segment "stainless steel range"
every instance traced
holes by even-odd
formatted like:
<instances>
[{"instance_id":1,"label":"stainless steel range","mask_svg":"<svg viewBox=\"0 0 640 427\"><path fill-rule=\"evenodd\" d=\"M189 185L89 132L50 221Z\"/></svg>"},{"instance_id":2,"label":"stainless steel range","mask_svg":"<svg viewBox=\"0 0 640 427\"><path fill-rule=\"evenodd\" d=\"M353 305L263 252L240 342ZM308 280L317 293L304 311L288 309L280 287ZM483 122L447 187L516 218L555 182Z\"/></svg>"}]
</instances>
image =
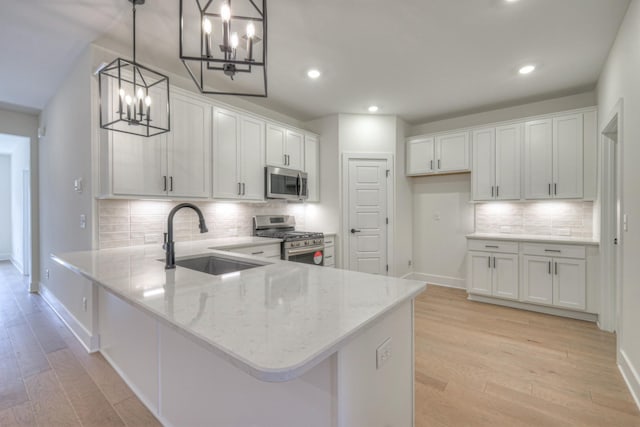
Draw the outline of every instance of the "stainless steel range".
<instances>
[{"instance_id":1,"label":"stainless steel range","mask_svg":"<svg viewBox=\"0 0 640 427\"><path fill-rule=\"evenodd\" d=\"M259 215L253 217L253 227L255 236L283 239L281 250L281 258L290 261L316 265L324 265L324 236L322 232L309 232L295 231L295 217L287 215Z\"/></svg>"}]
</instances>

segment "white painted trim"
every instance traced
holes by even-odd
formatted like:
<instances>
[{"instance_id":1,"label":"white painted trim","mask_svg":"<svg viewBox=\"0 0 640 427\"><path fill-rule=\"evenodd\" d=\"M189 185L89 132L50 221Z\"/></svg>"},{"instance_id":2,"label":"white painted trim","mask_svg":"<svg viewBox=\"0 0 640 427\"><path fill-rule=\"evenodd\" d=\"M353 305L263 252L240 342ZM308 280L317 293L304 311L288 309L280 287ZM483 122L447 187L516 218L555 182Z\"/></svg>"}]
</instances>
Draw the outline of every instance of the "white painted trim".
<instances>
[{"instance_id":1,"label":"white painted trim","mask_svg":"<svg viewBox=\"0 0 640 427\"><path fill-rule=\"evenodd\" d=\"M597 323L598 315L593 313L581 312L546 306L526 303L517 301L506 300L473 294L468 294L468 300L478 302L486 303L536 312L586 321Z\"/></svg>"},{"instance_id":2,"label":"white painted trim","mask_svg":"<svg viewBox=\"0 0 640 427\"><path fill-rule=\"evenodd\" d=\"M413 274L413 272L409 272L399 277L402 279L410 279L410 278Z\"/></svg>"},{"instance_id":3,"label":"white painted trim","mask_svg":"<svg viewBox=\"0 0 640 427\"><path fill-rule=\"evenodd\" d=\"M9 261L11 258L11 254L9 253L0 253L0 261Z\"/></svg>"},{"instance_id":4,"label":"white painted trim","mask_svg":"<svg viewBox=\"0 0 640 427\"><path fill-rule=\"evenodd\" d=\"M45 301L89 353L92 353L98 351L100 347L99 340L99 335L92 335L76 318L56 297L51 291L49 291L40 281L39 286L39 293Z\"/></svg>"},{"instance_id":5,"label":"white painted trim","mask_svg":"<svg viewBox=\"0 0 640 427\"><path fill-rule=\"evenodd\" d=\"M28 276L28 272L25 274L24 268L22 264L12 256L10 257L10 261L17 270L24 276Z\"/></svg>"},{"instance_id":6,"label":"white painted trim","mask_svg":"<svg viewBox=\"0 0 640 427\"><path fill-rule=\"evenodd\" d=\"M342 229L341 238L342 262L342 268L349 269L349 238L350 234L348 225L349 211L348 197L349 193L348 170L349 161L354 159L365 160L385 160L390 171L389 178L387 182L387 216L389 219L389 225L387 228L387 262L389 269L386 276L394 277L395 267L394 249L395 209L395 166L393 153L360 153L344 152L341 159L342 165L342 181L341 185L342 193L342 207L341 212L342 218L341 225Z\"/></svg>"},{"instance_id":7,"label":"white painted trim","mask_svg":"<svg viewBox=\"0 0 640 427\"><path fill-rule=\"evenodd\" d=\"M618 367L637 406L640 410L640 376L635 368L627 356L624 350L620 350L618 354Z\"/></svg>"},{"instance_id":8,"label":"white painted trim","mask_svg":"<svg viewBox=\"0 0 640 427\"><path fill-rule=\"evenodd\" d=\"M461 289L465 289L467 288L465 279L458 278L445 276L442 276L425 273L413 272L415 273L410 273L409 278L413 280L419 280L427 282L429 284L445 287Z\"/></svg>"}]
</instances>

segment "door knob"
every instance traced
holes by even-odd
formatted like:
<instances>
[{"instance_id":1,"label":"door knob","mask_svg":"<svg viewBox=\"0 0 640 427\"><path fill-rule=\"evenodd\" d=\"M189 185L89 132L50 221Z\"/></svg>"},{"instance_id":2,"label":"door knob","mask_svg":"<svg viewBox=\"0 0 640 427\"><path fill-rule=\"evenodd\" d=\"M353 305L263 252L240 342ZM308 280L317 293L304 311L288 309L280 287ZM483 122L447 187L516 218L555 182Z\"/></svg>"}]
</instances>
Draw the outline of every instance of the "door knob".
<instances>
[{"instance_id":1,"label":"door knob","mask_svg":"<svg viewBox=\"0 0 640 427\"><path fill-rule=\"evenodd\" d=\"M357 229L353 228L349 231L353 234L360 232L362 231Z\"/></svg>"}]
</instances>

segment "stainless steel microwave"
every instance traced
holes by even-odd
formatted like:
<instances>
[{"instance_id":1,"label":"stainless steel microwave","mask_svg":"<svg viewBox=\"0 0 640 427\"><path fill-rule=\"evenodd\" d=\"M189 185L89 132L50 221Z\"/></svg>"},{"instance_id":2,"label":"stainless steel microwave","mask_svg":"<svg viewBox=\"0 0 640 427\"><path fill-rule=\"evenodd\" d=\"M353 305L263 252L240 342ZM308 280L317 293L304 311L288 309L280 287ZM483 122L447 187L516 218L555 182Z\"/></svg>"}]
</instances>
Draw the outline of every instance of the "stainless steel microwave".
<instances>
[{"instance_id":1,"label":"stainless steel microwave","mask_svg":"<svg viewBox=\"0 0 640 427\"><path fill-rule=\"evenodd\" d=\"M265 168L266 199L271 199L306 200L308 197L307 173L297 170L269 166Z\"/></svg>"}]
</instances>

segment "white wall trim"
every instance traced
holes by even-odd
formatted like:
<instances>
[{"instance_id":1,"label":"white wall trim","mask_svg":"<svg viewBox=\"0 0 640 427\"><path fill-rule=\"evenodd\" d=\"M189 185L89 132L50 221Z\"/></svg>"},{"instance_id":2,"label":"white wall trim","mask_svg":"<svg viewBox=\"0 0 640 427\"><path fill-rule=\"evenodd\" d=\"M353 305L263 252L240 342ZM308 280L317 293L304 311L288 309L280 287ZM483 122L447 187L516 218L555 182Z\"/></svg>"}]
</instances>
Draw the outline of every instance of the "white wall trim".
<instances>
[{"instance_id":1,"label":"white wall trim","mask_svg":"<svg viewBox=\"0 0 640 427\"><path fill-rule=\"evenodd\" d=\"M395 208L395 166L393 153L356 153L346 152L342 154L342 181L341 185L342 193L342 206L341 213L343 220L341 221L342 225L341 241L342 257L342 268L349 269L349 258L350 254L349 241L350 236L349 227L349 205L348 201L349 193L348 170L350 160L358 159L363 160L386 160L387 167L390 171L387 183L387 215L389 222L387 229L387 263L389 268L387 275L391 277L394 276L395 266L394 250Z\"/></svg>"},{"instance_id":2,"label":"white wall trim","mask_svg":"<svg viewBox=\"0 0 640 427\"><path fill-rule=\"evenodd\" d=\"M597 323L598 315L591 313L568 310L560 308L546 306L526 303L517 301L505 300L491 297L472 294L469 293L468 300L473 301L497 305L547 314L581 320Z\"/></svg>"},{"instance_id":3,"label":"white wall trim","mask_svg":"<svg viewBox=\"0 0 640 427\"><path fill-rule=\"evenodd\" d=\"M10 257L10 261L19 272L24 276L28 276L28 271L26 274L25 272L22 264L12 256Z\"/></svg>"},{"instance_id":4,"label":"white wall trim","mask_svg":"<svg viewBox=\"0 0 640 427\"><path fill-rule=\"evenodd\" d=\"M424 281L429 284L446 287L461 289L466 289L466 280L464 279L452 277L436 275L425 273L414 272L409 274L407 278L414 280Z\"/></svg>"},{"instance_id":5,"label":"white wall trim","mask_svg":"<svg viewBox=\"0 0 640 427\"><path fill-rule=\"evenodd\" d=\"M92 335L90 331L86 329L66 307L56 298L54 294L50 291L40 281L39 286L39 293L45 301L52 309L78 340L89 353L97 352L100 348L99 341L99 335Z\"/></svg>"},{"instance_id":6,"label":"white wall trim","mask_svg":"<svg viewBox=\"0 0 640 427\"><path fill-rule=\"evenodd\" d=\"M7 261L11 259L11 254L9 253L0 253L0 261Z\"/></svg>"},{"instance_id":7,"label":"white wall trim","mask_svg":"<svg viewBox=\"0 0 640 427\"><path fill-rule=\"evenodd\" d=\"M631 362L624 351L625 350L620 350L618 354L618 367L626 383L635 402L640 410L640 375Z\"/></svg>"}]
</instances>

